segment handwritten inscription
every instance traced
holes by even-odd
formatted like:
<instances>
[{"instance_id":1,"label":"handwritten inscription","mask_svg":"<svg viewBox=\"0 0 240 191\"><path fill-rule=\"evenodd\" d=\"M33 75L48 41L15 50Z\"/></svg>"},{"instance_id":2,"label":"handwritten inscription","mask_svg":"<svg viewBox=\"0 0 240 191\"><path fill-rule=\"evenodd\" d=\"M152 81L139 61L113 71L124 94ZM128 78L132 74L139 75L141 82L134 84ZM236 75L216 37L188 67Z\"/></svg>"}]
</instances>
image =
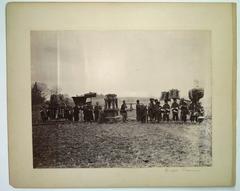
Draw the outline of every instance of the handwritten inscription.
<instances>
[{"instance_id":1,"label":"handwritten inscription","mask_svg":"<svg viewBox=\"0 0 240 191\"><path fill-rule=\"evenodd\" d=\"M187 168L183 167L185 168L165 168L165 172L168 172L173 173L182 171L187 172L200 172L200 169Z\"/></svg>"}]
</instances>

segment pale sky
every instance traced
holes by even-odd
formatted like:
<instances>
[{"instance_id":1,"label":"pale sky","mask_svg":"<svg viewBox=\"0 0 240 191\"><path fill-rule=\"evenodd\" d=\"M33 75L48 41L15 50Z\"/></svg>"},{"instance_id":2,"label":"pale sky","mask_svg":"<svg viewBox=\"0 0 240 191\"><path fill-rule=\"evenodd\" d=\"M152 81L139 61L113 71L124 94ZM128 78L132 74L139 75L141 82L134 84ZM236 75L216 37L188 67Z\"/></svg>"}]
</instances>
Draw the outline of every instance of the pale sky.
<instances>
[{"instance_id":1,"label":"pale sky","mask_svg":"<svg viewBox=\"0 0 240 191\"><path fill-rule=\"evenodd\" d=\"M200 87L204 87L206 96L210 98L211 82L211 58L210 45L211 37L210 32L206 31L143 31L139 30L133 31L126 31L60 31L59 32L35 31L31 33L31 53L32 75L32 82L39 82L46 83L50 88L59 84L62 93L65 93L71 96L83 94L90 91L104 94L111 93L115 93L119 96L128 96L141 97L150 96L159 97L162 91L168 91L169 89L176 88L180 90L180 95L186 97L189 89L193 88L195 84L194 81L198 81Z\"/></svg>"}]
</instances>

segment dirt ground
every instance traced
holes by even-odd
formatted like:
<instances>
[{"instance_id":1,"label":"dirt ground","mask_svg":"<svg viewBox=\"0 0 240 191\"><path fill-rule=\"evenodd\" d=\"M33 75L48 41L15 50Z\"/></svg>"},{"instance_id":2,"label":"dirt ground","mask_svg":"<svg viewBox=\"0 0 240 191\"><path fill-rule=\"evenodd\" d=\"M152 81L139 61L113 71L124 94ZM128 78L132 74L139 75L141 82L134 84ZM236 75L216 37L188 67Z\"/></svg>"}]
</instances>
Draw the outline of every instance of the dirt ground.
<instances>
[{"instance_id":1,"label":"dirt ground","mask_svg":"<svg viewBox=\"0 0 240 191\"><path fill-rule=\"evenodd\" d=\"M142 124L135 121L130 121L125 123L121 122L112 124L97 124L95 123L89 124L81 122L73 123L65 123L37 125L33 125L33 162L34 168L63 168L114 167L176 167L207 166L211 166L212 151L211 144L211 121L207 120L200 124L192 124L189 122L185 124L171 122L167 123L153 124L152 123Z\"/></svg>"}]
</instances>

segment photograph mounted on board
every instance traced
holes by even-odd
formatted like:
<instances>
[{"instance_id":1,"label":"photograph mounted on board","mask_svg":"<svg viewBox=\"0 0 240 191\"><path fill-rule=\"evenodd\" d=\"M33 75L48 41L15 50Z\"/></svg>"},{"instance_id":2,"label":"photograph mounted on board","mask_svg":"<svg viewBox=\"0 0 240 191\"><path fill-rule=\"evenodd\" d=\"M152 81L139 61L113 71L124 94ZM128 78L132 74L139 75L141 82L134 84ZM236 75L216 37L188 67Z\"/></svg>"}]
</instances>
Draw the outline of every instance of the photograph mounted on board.
<instances>
[{"instance_id":1,"label":"photograph mounted on board","mask_svg":"<svg viewBox=\"0 0 240 191\"><path fill-rule=\"evenodd\" d=\"M80 30L78 31L31 31L31 72L33 160L33 168L131 168L154 167L197 167L212 166L212 138L211 51L211 31L195 30L112 30L100 31L88 30Z\"/></svg>"}]
</instances>

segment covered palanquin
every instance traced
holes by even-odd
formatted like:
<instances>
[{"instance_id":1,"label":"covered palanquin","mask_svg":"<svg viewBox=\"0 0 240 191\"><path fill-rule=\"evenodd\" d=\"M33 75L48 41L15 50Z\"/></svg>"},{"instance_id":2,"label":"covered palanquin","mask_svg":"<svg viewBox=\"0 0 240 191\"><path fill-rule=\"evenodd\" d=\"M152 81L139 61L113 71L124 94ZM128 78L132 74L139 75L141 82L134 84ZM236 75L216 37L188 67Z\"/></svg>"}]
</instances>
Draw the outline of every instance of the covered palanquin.
<instances>
[{"instance_id":1,"label":"covered palanquin","mask_svg":"<svg viewBox=\"0 0 240 191\"><path fill-rule=\"evenodd\" d=\"M118 102L117 95L115 94L107 94L104 99L105 103L104 109L104 113L106 117L113 117L118 116L118 110L119 112L118 106Z\"/></svg>"},{"instance_id":2,"label":"covered palanquin","mask_svg":"<svg viewBox=\"0 0 240 191\"><path fill-rule=\"evenodd\" d=\"M204 97L204 89L202 88L194 88L190 90L189 91L188 95L190 100L195 103L199 101L200 99Z\"/></svg>"},{"instance_id":3,"label":"covered palanquin","mask_svg":"<svg viewBox=\"0 0 240 191\"><path fill-rule=\"evenodd\" d=\"M166 91L162 91L164 92L161 92L161 95L160 100L169 101L170 101L170 93Z\"/></svg>"},{"instance_id":4,"label":"covered palanquin","mask_svg":"<svg viewBox=\"0 0 240 191\"><path fill-rule=\"evenodd\" d=\"M190 90L189 91L188 95L190 100L191 100L191 105L190 103L189 109L191 113L190 120L193 121L195 120L196 121L200 123L201 122L204 120L204 109L199 100L204 97L204 89L202 88L194 88Z\"/></svg>"},{"instance_id":5,"label":"covered palanquin","mask_svg":"<svg viewBox=\"0 0 240 191\"><path fill-rule=\"evenodd\" d=\"M174 99L180 99L179 90L177 89L173 89L169 90L169 95L170 99L176 100Z\"/></svg>"},{"instance_id":6,"label":"covered palanquin","mask_svg":"<svg viewBox=\"0 0 240 191\"><path fill-rule=\"evenodd\" d=\"M84 105L85 103L86 105L86 99L88 99L84 96L75 96L77 97L72 97L75 104L75 105L80 106Z\"/></svg>"},{"instance_id":7,"label":"covered palanquin","mask_svg":"<svg viewBox=\"0 0 240 191\"><path fill-rule=\"evenodd\" d=\"M72 97L75 104L75 105L80 106L82 106L86 104L88 98L91 98L96 97L96 93L90 92L88 93L87 93L81 96L78 96Z\"/></svg>"}]
</instances>

